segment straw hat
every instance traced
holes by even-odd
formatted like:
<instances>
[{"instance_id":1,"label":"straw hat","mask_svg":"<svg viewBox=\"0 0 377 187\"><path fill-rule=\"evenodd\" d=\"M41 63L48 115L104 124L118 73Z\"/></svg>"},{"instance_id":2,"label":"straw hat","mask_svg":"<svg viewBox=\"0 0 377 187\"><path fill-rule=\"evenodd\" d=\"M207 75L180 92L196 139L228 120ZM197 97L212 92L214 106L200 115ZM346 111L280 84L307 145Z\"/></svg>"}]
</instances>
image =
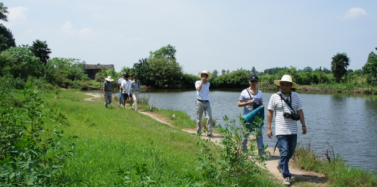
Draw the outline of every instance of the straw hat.
<instances>
[{"instance_id":1,"label":"straw hat","mask_svg":"<svg viewBox=\"0 0 377 187\"><path fill-rule=\"evenodd\" d=\"M292 81L292 77L289 75L282 75L284 76L280 79L282 80L275 80L274 83L279 86L280 86L280 82L288 82L292 83L292 88L297 88L299 85L296 83Z\"/></svg>"},{"instance_id":2,"label":"straw hat","mask_svg":"<svg viewBox=\"0 0 377 187\"><path fill-rule=\"evenodd\" d=\"M206 79L211 79L212 77L212 75L208 72L204 70L204 71L198 73L198 76L200 79L202 74L207 74L208 78Z\"/></svg>"},{"instance_id":3,"label":"straw hat","mask_svg":"<svg viewBox=\"0 0 377 187\"><path fill-rule=\"evenodd\" d=\"M109 77L105 78L106 81L108 81L112 82L114 80L110 78L112 77L111 76L107 76Z\"/></svg>"}]
</instances>

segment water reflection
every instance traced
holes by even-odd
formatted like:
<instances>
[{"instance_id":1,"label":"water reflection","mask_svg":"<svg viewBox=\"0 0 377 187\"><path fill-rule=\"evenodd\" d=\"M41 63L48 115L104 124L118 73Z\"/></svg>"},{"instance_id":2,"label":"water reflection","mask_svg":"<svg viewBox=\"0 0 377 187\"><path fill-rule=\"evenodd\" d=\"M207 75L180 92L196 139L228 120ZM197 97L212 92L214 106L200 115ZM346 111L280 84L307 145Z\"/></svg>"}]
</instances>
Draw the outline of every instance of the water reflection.
<instances>
[{"instance_id":1,"label":"water reflection","mask_svg":"<svg viewBox=\"0 0 377 187\"><path fill-rule=\"evenodd\" d=\"M335 152L340 154L352 166L365 168L369 170L373 169L377 171L377 147L375 142L377 142L377 97L373 95L347 94L300 93L308 131L308 135L302 135L299 133L298 142L306 142L311 139L314 149L321 150L332 144ZM187 112L194 120L196 116L195 106L196 98L196 93L194 89L192 90L144 90L140 96L146 96L150 95L150 104L162 109L181 110ZM213 114L214 119L221 123L224 115L227 115L231 120L242 114L243 108L237 106L239 96L242 90L211 90L210 95ZM277 141L275 137L272 139L268 139L265 126L263 133L265 142L269 147L273 147ZM273 92L264 91L263 99L266 106ZM274 130L274 124L272 126Z\"/></svg>"}]
</instances>

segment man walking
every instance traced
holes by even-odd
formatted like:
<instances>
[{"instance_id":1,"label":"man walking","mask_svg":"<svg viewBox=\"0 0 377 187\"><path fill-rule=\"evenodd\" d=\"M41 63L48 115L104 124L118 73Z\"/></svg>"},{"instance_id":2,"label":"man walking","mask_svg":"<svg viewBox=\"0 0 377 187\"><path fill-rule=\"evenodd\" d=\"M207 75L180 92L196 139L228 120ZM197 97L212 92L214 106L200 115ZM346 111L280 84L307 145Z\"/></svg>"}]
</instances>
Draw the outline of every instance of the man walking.
<instances>
[{"instance_id":1,"label":"man walking","mask_svg":"<svg viewBox=\"0 0 377 187\"><path fill-rule=\"evenodd\" d=\"M212 113L210 104L209 99L209 91L210 83L206 81L211 78L211 73L210 75L207 71L203 71L198 73L198 75L201 79L200 81L196 81L195 85L197 93L196 109L197 111L197 118L196 122L197 134L201 134L201 122L203 113L204 111L207 115L207 127L208 129L207 136L211 137L212 135Z\"/></svg>"},{"instance_id":2,"label":"man walking","mask_svg":"<svg viewBox=\"0 0 377 187\"><path fill-rule=\"evenodd\" d=\"M132 100L131 85L131 81L129 79L129 75L127 74L125 75L124 76L125 80L122 81L121 86L122 93L123 99L123 108L125 108L127 99L131 100L130 101L130 106L132 106Z\"/></svg>"},{"instance_id":3,"label":"man walking","mask_svg":"<svg viewBox=\"0 0 377 187\"><path fill-rule=\"evenodd\" d=\"M131 109L135 109L133 110L137 111L137 101L139 96L140 90L140 81L138 80L138 76L136 75L135 74L134 79L131 83L131 90L132 94L133 102Z\"/></svg>"},{"instance_id":4,"label":"man walking","mask_svg":"<svg viewBox=\"0 0 377 187\"><path fill-rule=\"evenodd\" d=\"M112 77L111 76L108 76L105 80L105 82L103 84L103 89L105 100L105 105L106 109L109 103L110 104L112 101L111 85L111 82L114 80L110 78Z\"/></svg>"},{"instance_id":5,"label":"man walking","mask_svg":"<svg viewBox=\"0 0 377 187\"><path fill-rule=\"evenodd\" d=\"M120 86L119 93L119 105L122 105L123 103L122 90L122 86L121 85L124 79L124 74L121 74L121 76L118 80L118 85Z\"/></svg>"},{"instance_id":6,"label":"man walking","mask_svg":"<svg viewBox=\"0 0 377 187\"><path fill-rule=\"evenodd\" d=\"M280 159L277 166L278 170L282 173L284 179L283 182L284 185L290 185L292 175L289 171L289 167L288 164L290 159L294 154L297 142L297 133L298 135L297 121L300 120L302 127L302 134L306 134L307 132L305 124L304 113L303 113L301 100L298 94L291 91L291 88L294 88L298 86L296 83L292 82L292 79L290 75L284 75L281 80L275 80L274 82L280 87L280 91L272 95L269 102L268 109L267 124L268 122L268 137L271 138L273 134L271 127L274 111L276 112L275 124L275 128L276 136L278 140L278 146L280 154Z\"/></svg>"}]
</instances>

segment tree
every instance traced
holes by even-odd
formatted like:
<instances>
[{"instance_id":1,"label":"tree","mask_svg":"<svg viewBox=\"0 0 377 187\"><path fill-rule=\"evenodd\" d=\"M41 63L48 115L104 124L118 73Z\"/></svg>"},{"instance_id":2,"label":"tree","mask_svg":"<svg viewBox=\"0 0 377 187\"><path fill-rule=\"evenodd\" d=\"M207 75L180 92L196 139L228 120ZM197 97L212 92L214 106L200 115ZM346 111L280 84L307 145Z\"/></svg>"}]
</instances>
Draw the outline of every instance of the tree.
<instances>
[{"instance_id":1,"label":"tree","mask_svg":"<svg viewBox=\"0 0 377 187\"><path fill-rule=\"evenodd\" d=\"M222 75L225 75L226 71L224 68L222 71Z\"/></svg>"},{"instance_id":2,"label":"tree","mask_svg":"<svg viewBox=\"0 0 377 187\"><path fill-rule=\"evenodd\" d=\"M218 71L217 70L213 70L212 75L215 79L218 75Z\"/></svg>"},{"instance_id":3,"label":"tree","mask_svg":"<svg viewBox=\"0 0 377 187\"><path fill-rule=\"evenodd\" d=\"M229 74L231 72L228 70L227 69L226 74Z\"/></svg>"},{"instance_id":4,"label":"tree","mask_svg":"<svg viewBox=\"0 0 377 187\"><path fill-rule=\"evenodd\" d=\"M329 68L323 67L322 71L326 74L332 73L331 72L331 70L327 69Z\"/></svg>"},{"instance_id":5,"label":"tree","mask_svg":"<svg viewBox=\"0 0 377 187\"><path fill-rule=\"evenodd\" d=\"M349 60L350 61L346 53L338 53L332 57L331 68L331 70L334 76L335 80L335 81L339 83L341 78L347 73L347 68L349 64Z\"/></svg>"},{"instance_id":6,"label":"tree","mask_svg":"<svg viewBox=\"0 0 377 187\"><path fill-rule=\"evenodd\" d=\"M257 72L254 66L253 65L251 72L253 75L256 75Z\"/></svg>"},{"instance_id":7,"label":"tree","mask_svg":"<svg viewBox=\"0 0 377 187\"><path fill-rule=\"evenodd\" d=\"M363 66L362 71L363 69L363 73L367 75L367 82L372 85L377 85L377 55L373 52L371 52L368 57L368 59L367 63Z\"/></svg>"},{"instance_id":8,"label":"tree","mask_svg":"<svg viewBox=\"0 0 377 187\"><path fill-rule=\"evenodd\" d=\"M41 62L43 62L45 66L50 57L49 56L50 52L51 54L51 50L49 49L46 41L42 41L37 39L37 40L33 42L33 44L30 48L30 49L34 54L35 56L40 58Z\"/></svg>"},{"instance_id":9,"label":"tree","mask_svg":"<svg viewBox=\"0 0 377 187\"><path fill-rule=\"evenodd\" d=\"M4 6L4 5L1 1L0 3L0 20L7 21L5 22L9 21L7 19L7 15L4 15L8 13L8 9L7 11L8 8Z\"/></svg>"},{"instance_id":10,"label":"tree","mask_svg":"<svg viewBox=\"0 0 377 187\"><path fill-rule=\"evenodd\" d=\"M34 54L30 51L30 47L27 45L21 45L23 46L9 48L1 53L9 53L15 60L13 64L9 65L9 70L12 75L16 78L19 77L25 80L26 80L28 76L31 76L38 77L42 76L43 69L44 69L41 62L39 58L34 56Z\"/></svg>"},{"instance_id":11,"label":"tree","mask_svg":"<svg viewBox=\"0 0 377 187\"><path fill-rule=\"evenodd\" d=\"M310 73L314 70L309 66L308 66L304 68L303 71L304 72L309 72Z\"/></svg>"},{"instance_id":12,"label":"tree","mask_svg":"<svg viewBox=\"0 0 377 187\"><path fill-rule=\"evenodd\" d=\"M150 58L164 58L169 60L170 61L174 61L176 60L175 55L176 51L175 47L169 44L166 46L164 46L157 50L153 52L151 50L150 54Z\"/></svg>"},{"instance_id":13,"label":"tree","mask_svg":"<svg viewBox=\"0 0 377 187\"><path fill-rule=\"evenodd\" d=\"M16 47L16 45L15 40L11 31L2 24L0 24L0 35L3 35L4 39L3 39L5 44L7 45L7 49L11 47Z\"/></svg>"}]
</instances>

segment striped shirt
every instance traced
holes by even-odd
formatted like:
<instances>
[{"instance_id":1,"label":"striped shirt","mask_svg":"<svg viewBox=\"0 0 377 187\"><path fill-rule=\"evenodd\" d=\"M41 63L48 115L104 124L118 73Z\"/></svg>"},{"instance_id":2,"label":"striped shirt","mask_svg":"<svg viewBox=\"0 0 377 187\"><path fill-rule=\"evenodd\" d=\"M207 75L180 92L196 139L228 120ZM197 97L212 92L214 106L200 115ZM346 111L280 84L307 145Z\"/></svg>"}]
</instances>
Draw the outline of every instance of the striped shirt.
<instances>
[{"instance_id":1,"label":"striped shirt","mask_svg":"<svg viewBox=\"0 0 377 187\"><path fill-rule=\"evenodd\" d=\"M271 96L268 107L268 110L274 110L276 115L275 120L275 129L276 135L287 135L298 134L297 123L297 121L293 120L290 118L285 118L283 115L284 112L291 113L293 112L289 106L283 101L277 93L276 93ZM297 111L302 109L302 104L301 100L299 96L296 92L291 92L291 97L288 98L283 96L283 98L289 101L292 99L291 104L295 111L297 112ZM279 94L282 92L278 92Z\"/></svg>"}]
</instances>

